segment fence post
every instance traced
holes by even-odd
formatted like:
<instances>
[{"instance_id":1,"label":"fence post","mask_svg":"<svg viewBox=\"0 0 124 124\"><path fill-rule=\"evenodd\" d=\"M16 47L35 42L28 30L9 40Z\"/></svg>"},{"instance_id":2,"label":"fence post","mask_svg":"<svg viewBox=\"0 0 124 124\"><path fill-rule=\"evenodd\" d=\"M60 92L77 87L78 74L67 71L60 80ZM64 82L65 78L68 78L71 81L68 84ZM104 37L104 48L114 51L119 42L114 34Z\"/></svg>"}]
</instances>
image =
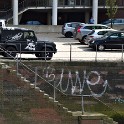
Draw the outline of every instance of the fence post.
<instances>
[{"instance_id":1,"label":"fence post","mask_svg":"<svg viewBox=\"0 0 124 124\"><path fill-rule=\"evenodd\" d=\"M17 61L16 68L17 76L19 74L18 70L19 66L18 57L18 53L17 56Z\"/></svg>"},{"instance_id":2,"label":"fence post","mask_svg":"<svg viewBox=\"0 0 124 124\"><path fill-rule=\"evenodd\" d=\"M84 113L84 104L83 93L82 96L82 116Z\"/></svg>"},{"instance_id":3,"label":"fence post","mask_svg":"<svg viewBox=\"0 0 124 124\"><path fill-rule=\"evenodd\" d=\"M96 47L96 51L95 62L97 62L97 44Z\"/></svg>"},{"instance_id":4,"label":"fence post","mask_svg":"<svg viewBox=\"0 0 124 124\"><path fill-rule=\"evenodd\" d=\"M55 80L54 83L54 101L55 103L56 95L56 91L55 84Z\"/></svg>"},{"instance_id":5,"label":"fence post","mask_svg":"<svg viewBox=\"0 0 124 124\"><path fill-rule=\"evenodd\" d=\"M121 60L123 63L123 43L122 46L122 60Z\"/></svg>"},{"instance_id":6,"label":"fence post","mask_svg":"<svg viewBox=\"0 0 124 124\"><path fill-rule=\"evenodd\" d=\"M72 52L71 54L72 50L72 46L70 42L70 63L71 61L71 56Z\"/></svg>"},{"instance_id":7,"label":"fence post","mask_svg":"<svg viewBox=\"0 0 124 124\"><path fill-rule=\"evenodd\" d=\"M20 62L21 60L21 43L20 45Z\"/></svg>"},{"instance_id":8,"label":"fence post","mask_svg":"<svg viewBox=\"0 0 124 124\"><path fill-rule=\"evenodd\" d=\"M35 67L35 85L34 83L35 87L36 89L37 81L37 67Z\"/></svg>"},{"instance_id":9,"label":"fence post","mask_svg":"<svg viewBox=\"0 0 124 124\"><path fill-rule=\"evenodd\" d=\"M45 63L46 61L46 42L45 44Z\"/></svg>"}]
</instances>

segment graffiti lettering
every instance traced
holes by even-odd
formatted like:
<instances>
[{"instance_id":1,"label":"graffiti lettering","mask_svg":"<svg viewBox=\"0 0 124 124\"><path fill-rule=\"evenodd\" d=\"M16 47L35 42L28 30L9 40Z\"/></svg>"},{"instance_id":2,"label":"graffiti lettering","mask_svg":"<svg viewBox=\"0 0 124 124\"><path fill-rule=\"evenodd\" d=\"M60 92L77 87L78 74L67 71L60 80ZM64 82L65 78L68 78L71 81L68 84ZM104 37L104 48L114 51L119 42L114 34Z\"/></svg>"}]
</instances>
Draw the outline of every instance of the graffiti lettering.
<instances>
[{"instance_id":1,"label":"graffiti lettering","mask_svg":"<svg viewBox=\"0 0 124 124\"><path fill-rule=\"evenodd\" d=\"M77 94L81 94L79 95L83 94L83 92L85 88L84 86L87 86L91 94L89 95L92 95L96 97L101 97L105 92L108 85L108 81L103 79L102 78L102 77L98 71L94 71L86 72L86 70L83 71L83 76L80 75L78 70L74 71L76 72L72 74L72 73L69 69L68 73L62 68L60 72L60 76L59 74L55 75L55 69L50 67L46 67L48 68L43 69L43 73L46 79L50 82L56 82L56 83L55 87L60 89L61 91L65 93L66 92L70 89L72 95ZM101 86L102 90L101 88L100 93L96 93L92 88L96 87L97 85ZM66 79L66 84L65 81L65 77Z\"/></svg>"},{"instance_id":2,"label":"graffiti lettering","mask_svg":"<svg viewBox=\"0 0 124 124\"><path fill-rule=\"evenodd\" d=\"M116 98L115 99L116 104L117 102L120 103L124 103L124 99L118 97Z\"/></svg>"}]
</instances>

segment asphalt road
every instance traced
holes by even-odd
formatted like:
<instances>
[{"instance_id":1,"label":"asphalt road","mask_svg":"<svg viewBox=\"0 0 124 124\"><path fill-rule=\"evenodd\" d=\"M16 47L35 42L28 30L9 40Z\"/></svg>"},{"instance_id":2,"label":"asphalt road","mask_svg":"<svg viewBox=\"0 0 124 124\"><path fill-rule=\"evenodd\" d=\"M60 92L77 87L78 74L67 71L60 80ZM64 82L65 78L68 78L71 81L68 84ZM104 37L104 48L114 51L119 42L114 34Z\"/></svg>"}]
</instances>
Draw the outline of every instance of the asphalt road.
<instances>
[{"instance_id":1,"label":"asphalt road","mask_svg":"<svg viewBox=\"0 0 124 124\"><path fill-rule=\"evenodd\" d=\"M61 61L123 61L123 54L121 50L113 50L97 51L99 52L93 51L90 47L89 49L88 45L84 45L80 44L78 40L74 40L74 38L66 38L60 33L51 33L45 34L47 33L43 33L41 34L37 34L38 38L41 40L47 40L55 42L57 46L58 52L53 56L52 60Z\"/></svg>"},{"instance_id":2,"label":"asphalt road","mask_svg":"<svg viewBox=\"0 0 124 124\"><path fill-rule=\"evenodd\" d=\"M78 40L74 40L74 38L66 38L60 33L38 33L40 34L36 34L39 40L46 40L51 41L56 43L57 49L57 53L53 55L53 59L49 61L123 61L123 54L121 50L113 50L97 51L99 52L94 51L86 45L84 45L80 44ZM22 54L17 56L21 57L23 59L38 59L34 56L36 55L28 54Z\"/></svg>"}]
</instances>

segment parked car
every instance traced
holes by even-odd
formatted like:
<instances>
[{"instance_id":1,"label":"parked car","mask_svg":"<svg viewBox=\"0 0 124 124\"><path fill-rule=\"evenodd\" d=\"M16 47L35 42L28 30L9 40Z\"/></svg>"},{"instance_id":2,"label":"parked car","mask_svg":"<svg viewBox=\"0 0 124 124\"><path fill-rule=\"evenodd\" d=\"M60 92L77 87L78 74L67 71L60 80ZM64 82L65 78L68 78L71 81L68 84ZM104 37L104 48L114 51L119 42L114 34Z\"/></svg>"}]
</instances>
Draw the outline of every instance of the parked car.
<instances>
[{"instance_id":1,"label":"parked car","mask_svg":"<svg viewBox=\"0 0 124 124\"><path fill-rule=\"evenodd\" d=\"M44 60L48 60L52 59L54 53L55 54L57 52L56 45L54 42L47 41L43 41L37 40L37 38L34 31L32 30L27 29L23 28L13 27L4 27L0 29L0 55L1 55L5 57L13 58L16 57L17 52L18 53L31 54L33 54L40 59Z\"/></svg>"},{"instance_id":2,"label":"parked car","mask_svg":"<svg viewBox=\"0 0 124 124\"><path fill-rule=\"evenodd\" d=\"M65 37L69 38L73 37L73 33L76 26L77 28L77 26L83 24L80 22L67 22L69 23L64 23L64 25L62 27L62 33Z\"/></svg>"},{"instance_id":3,"label":"parked car","mask_svg":"<svg viewBox=\"0 0 124 124\"><path fill-rule=\"evenodd\" d=\"M77 30L77 35L76 33L75 39L79 40L80 43L84 43L84 39L88 34L89 33L94 29L94 30L97 29L109 29L111 28L105 25L97 24L84 24L82 27Z\"/></svg>"},{"instance_id":4,"label":"parked car","mask_svg":"<svg viewBox=\"0 0 124 124\"><path fill-rule=\"evenodd\" d=\"M112 24L117 25L124 25L124 18L114 18L116 19L112 19ZM109 19L104 21L100 24L106 25L109 25L110 27L111 23L111 19Z\"/></svg>"},{"instance_id":5,"label":"parked car","mask_svg":"<svg viewBox=\"0 0 124 124\"><path fill-rule=\"evenodd\" d=\"M113 32L108 32L108 33L104 35L104 37L96 39L91 40L89 43L89 47L93 48L95 50L104 51L102 50L109 49L122 49L124 44L124 31L111 31Z\"/></svg>"},{"instance_id":6,"label":"parked car","mask_svg":"<svg viewBox=\"0 0 124 124\"><path fill-rule=\"evenodd\" d=\"M36 21L32 20L34 21L28 21L27 20L26 25L43 25L40 21Z\"/></svg>"},{"instance_id":7,"label":"parked car","mask_svg":"<svg viewBox=\"0 0 124 124\"><path fill-rule=\"evenodd\" d=\"M84 39L84 44L88 44L89 41L93 39L101 38L102 37L107 33L111 31L117 31L114 29L95 29L97 30L92 30Z\"/></svg>"},{"instance_id":8,"label":"parked car","mask_svg":"<svg viewBox=\"0 0 124 124\"><path fill-rule=\"evenodd\" d=\"M73 32L73 37L76 41L77 40L76 37L78 29L79 29L86 23L81 23L81 24L76 26Z\"/></svg>"}]
</instances>

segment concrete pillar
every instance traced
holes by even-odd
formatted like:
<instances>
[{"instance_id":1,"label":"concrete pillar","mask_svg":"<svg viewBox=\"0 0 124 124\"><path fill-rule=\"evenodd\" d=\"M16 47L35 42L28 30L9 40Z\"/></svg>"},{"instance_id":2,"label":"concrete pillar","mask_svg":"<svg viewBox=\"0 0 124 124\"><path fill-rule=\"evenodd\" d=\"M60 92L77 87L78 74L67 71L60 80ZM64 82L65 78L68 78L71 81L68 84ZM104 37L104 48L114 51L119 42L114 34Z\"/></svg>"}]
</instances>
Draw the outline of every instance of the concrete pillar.
<instances>
[{"instance_id":1,"label":"concrete pillar","mask_svg":"<svg viewBox=\"0 0 124 124\"><path fill-rule=\"evenodd\" d=\"M92 9L93 7L92 11L92 15L94 19L94 24L97 24L98 20L98 0L93 0L93 5Z\"/></svg>"},{"instance_id":2,"label":"concrete pillar","mask_svg":"<svg viewBox=\"0 0 124 124\"><path fill-rule=\"evenodd\" d=\"M13 25L18 25L18 0L13 0L13 5L12 3L13 7Z\"/></svg>"},{"instance_id":3,"label":"concrete pillar","mask_svg":"<svg viewBox=\"0 0 124 124\"><path fill-rule=\"evenodd\" d=\"M53 0L52 6L53 4L52 9L52 25L57 25L57 12L58 0Z\"/></svg>"}]
</instances>

